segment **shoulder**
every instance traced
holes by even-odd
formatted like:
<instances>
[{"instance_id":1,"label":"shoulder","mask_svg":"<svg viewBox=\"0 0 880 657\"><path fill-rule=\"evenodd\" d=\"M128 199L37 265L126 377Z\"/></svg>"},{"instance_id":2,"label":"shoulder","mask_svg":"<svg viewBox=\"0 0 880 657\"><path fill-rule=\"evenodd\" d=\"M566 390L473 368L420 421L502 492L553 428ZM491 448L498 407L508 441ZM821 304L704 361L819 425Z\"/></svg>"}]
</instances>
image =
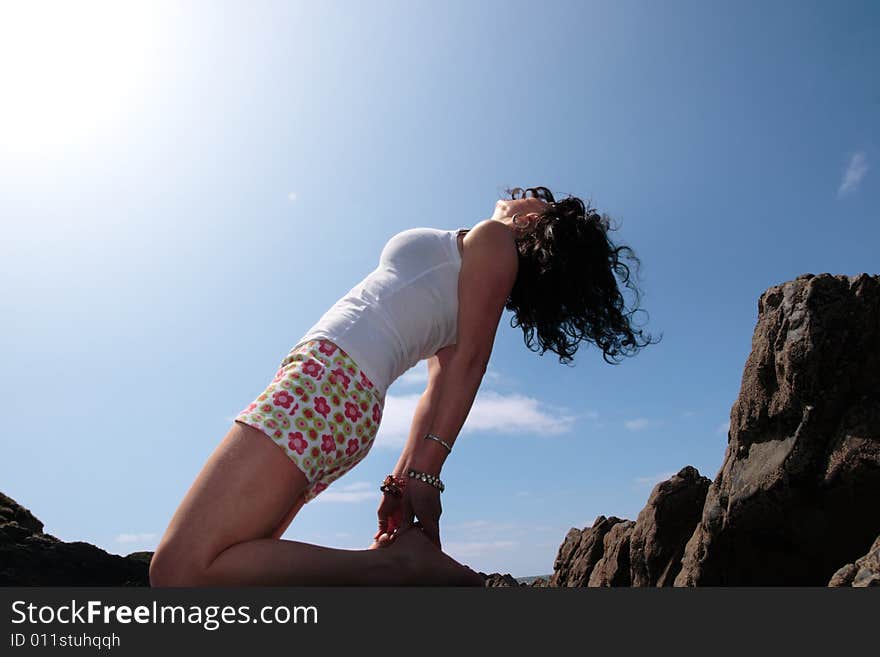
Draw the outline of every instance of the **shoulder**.
<instances>
[{"instance_id":1,"label":"shoulder","mask_svg":"<svg viewBox=\"0 0 880 657\"><path fill-rule=\"evenodd\" d=\"M506 236L513 242L513 233L507 226L496 220L492 219L484 219L476 224L473 228L469 229L467 236L472 237L478 235L492 235L498 238Z\"/></svg>"},{"instance_id":2,"label":"shoulder","mask_svg":"<svg viewBox=\"0 0 880 657\"><path fill-rule=\"evenodd\" d=\"M500 222L492 219L487 219L478 223L465 234L466 245L472 253L483 255L493 255L500 258L509 260L512 258L516 261L516 243L514 234L509 228Z\"/></svg>"},{"instance_id":3,"label":"shoulder","mask_svg":"<svg viewBox=\"0 0 880 657\"><path fill-rule=\"evenodd\" d=\"M515 237L513 233L507 226L496 220L486 219L475 225L465 236L465 245L463 263L463 268L470 270L477 268L483 271L492 270L502 278L510 278L515 277L518 266L518 256Z\"/></svg>"}]
</instances>

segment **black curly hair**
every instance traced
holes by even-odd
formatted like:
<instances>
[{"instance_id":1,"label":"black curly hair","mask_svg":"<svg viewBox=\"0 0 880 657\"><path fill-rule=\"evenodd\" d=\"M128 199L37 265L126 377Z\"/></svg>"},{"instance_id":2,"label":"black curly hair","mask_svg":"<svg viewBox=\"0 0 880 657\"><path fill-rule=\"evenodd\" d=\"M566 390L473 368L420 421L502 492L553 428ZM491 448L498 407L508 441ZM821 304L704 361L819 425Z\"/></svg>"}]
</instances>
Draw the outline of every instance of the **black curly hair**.
<instances>
[{"instance_id":1,"label":"black curly hair","mask_svg":"<svg viewBox=\"0 0 880 657\"><path fill-rule=\"evenodd\" d=\"M601 215L574 195L557 202L547 187L530 188L504 188L511 199L536 197L549 203L527 234L517 237L519 260L518 276L504 308L515 313L509 325L522 328L526 345L532 351L535 332L542 354L549 350L557 354L561 363L569 364L581 340L592 342L603 350L603 359L610 364L619 364L618 357L632 355L651 342L650 333L642 344L643 332L632 327L629 319L638 309L639 291L630 277L630 269L619 257L625 251L638 267L640 261L629 246L616 246L606 234L612 229L607 215ZM636 299L634 308L627 312L615 275L622 276L622 283L634 291Z\"/></svg>"}]
</instances>

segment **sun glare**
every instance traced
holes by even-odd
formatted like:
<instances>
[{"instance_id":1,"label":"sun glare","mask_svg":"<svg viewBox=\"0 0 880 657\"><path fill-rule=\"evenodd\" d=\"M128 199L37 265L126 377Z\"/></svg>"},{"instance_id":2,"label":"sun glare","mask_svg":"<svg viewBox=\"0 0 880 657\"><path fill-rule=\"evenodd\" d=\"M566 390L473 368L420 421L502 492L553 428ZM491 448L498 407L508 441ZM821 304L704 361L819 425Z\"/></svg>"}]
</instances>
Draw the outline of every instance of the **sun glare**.
<instances>
[{"instance_id":1,"label":"sun glare","mask_svg":"<svg viewBox=\"0 0 880 657\"><path fill-rule=\"evenodd\" d=\"M55 2L36 0L0 1L0 150L15 154L43 154L68 146L91 142L121 119L143 92L156 55L153 39L157 25L155 5L145 3L80 0Z\"/></svg>"}]
</instances>

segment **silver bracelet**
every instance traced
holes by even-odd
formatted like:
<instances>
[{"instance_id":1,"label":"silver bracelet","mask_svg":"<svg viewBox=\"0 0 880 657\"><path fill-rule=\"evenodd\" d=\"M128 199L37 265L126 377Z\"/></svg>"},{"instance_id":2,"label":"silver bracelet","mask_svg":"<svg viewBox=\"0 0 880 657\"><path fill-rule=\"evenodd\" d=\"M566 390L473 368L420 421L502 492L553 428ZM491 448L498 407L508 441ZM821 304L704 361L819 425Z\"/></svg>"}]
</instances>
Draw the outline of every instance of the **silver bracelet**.
<instances>
[{"instance_id":1,"label":"silver bracelet","mask_svg":"<svg viewBox=\"0 0 880 657\"><path fill-rule=\"evenodd\" d=\"M445 490L445 486L438 476L411 469L407 471L407 477L417 479L427 483L438 489L441 493Z\"/></svg>"},{"instance_id":2,"label":"silver bracelet","mask_svg":"<svg viewBox=\"0 0 880 657\"><path fill-rule=\"evenodd\" d=\"M426 439L430 439L434 440L439 443L444 447L445 447L448 453L451 453L452 447L438 436L429 432L428 434L423 437Z\"/></svg>"}]
</instances>

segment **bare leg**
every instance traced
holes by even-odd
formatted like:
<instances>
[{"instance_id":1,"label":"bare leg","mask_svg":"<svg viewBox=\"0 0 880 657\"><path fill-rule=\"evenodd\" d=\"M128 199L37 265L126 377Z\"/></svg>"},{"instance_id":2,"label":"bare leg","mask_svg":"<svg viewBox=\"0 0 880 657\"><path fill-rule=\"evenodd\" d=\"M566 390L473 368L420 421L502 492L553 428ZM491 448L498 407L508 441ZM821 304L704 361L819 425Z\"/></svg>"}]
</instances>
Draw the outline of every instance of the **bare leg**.
<instances>
[{"instance_id":1,"label":"bare leg","mask_svg":"<svg viewBox=\"0 0 880 657\"><path fill-rule=\"evenodd\" d=\"M202 577L202 585L256 585L261 586L294 585L352 586L357 585L483 585L483 580L476 573L438 550L417 527L402 533L390 546L377 549L349 550L332 548L289 540L259 539L230 546L214 560Z\"/></svg>"},{"instance_id":2,"label":"bare leg","mask_svg":"<svg viewBox=\"0 0 880 657\"><path fill-rule=\"evenodd\" d=\"M397 564L387 550L350 550L338 549L289 540L272 538L248 541L231 546L219 554L202 576L202 585L256 586L313 585L403 585L411 583L411 573L406 573L402 565Z\"/></svg>"},{"instance_id":3,"label":"bare leg","mask_svg":"<svg viewBox=\"0 0 880 657\"><path fill-rule=\"evenodd\" d=\"M232 427L206 463L175 513L153 557L150 568L150 579L153 586L260 585L359 585L424 583L431 584L476 583L475 574L435 548L419 529L409 530L413 536L382 549L344 550L275 538L282 533L302 503L302 495L308 483L303 473L267 435L246 425L234 422Z\"/></svg>"}]
</instances>

